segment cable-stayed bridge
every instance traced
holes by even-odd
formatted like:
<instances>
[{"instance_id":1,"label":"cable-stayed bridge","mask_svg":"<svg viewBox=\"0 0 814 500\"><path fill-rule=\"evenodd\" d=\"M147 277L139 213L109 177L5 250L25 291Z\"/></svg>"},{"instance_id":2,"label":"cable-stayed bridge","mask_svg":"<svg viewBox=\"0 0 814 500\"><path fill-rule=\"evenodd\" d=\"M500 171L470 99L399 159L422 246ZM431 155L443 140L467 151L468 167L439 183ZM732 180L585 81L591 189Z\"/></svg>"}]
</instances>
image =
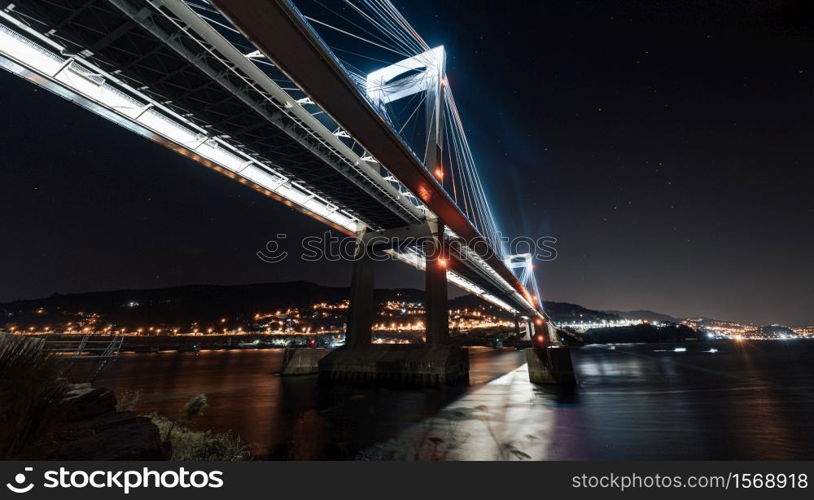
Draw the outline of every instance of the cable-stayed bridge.
<instances>
[{"instance_id":1,"label":"cable-stayed bridge","mask_svg":"<svg viewBox=\"0 0 814 500\"><path fill-rule=\"evenodd\" d=\"M220 172L357 239L348 330L348 345L368 346L372 321L373 263L367 251L374 246L426 272L427 345L446 345L447 331L446 285L448 281L515 314L522 328L543 343L556 338L542 306L529 255L507 255L469 145L446 70L445 48L429 46L388 0L299 1L283 0L5 0L0 3L0 66L83 107Z\"/></svg>"}]
</instances>

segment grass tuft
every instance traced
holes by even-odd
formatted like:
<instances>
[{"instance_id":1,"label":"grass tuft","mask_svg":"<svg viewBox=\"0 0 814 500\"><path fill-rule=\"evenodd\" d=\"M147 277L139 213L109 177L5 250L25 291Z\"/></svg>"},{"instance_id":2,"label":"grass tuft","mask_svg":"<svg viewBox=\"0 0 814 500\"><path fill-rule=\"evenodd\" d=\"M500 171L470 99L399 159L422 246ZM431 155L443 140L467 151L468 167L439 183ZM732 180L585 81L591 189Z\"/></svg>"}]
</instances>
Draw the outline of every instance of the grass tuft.
<instances>
[{"instance_id":1,"label":"grass tuft","mask_svg":"<svg viewBox=\"0 0 814 500\"><path fill-rule=\"evenodd\" d=\"M23 458L49 446L56 427L64 419L66 406L64 401L70 386L60 375L64 365L62 360L51 354L44 352L42 340L5 334L0 334L0 423L0 456L4 459Z\"/></svg>"},{"instance_id":2,"label":"grass tuft","mask_svg":"<svg viewBox=\"0 0 814 500\"><path fill-rule=\"evenodd\" d=\"M172 451L171 460L180 461L237 461L249 459L248 448L234 432L220 433L215 433L211 431L196 431L174 420L155 414L147 415L159 429L160 435L165 436L169 435Z\"/></svg>"}]
</instances>

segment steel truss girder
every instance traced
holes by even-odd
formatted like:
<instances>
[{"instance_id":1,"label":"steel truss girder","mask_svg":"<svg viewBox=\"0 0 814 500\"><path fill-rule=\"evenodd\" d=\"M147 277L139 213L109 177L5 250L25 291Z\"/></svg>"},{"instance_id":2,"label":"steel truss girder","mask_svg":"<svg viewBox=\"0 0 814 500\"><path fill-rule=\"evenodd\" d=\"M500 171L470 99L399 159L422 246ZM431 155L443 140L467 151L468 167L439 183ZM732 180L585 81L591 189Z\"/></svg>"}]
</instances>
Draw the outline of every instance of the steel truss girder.
<instances>
[{"instance_id":1,"label":"steel truss girder","mask_svg":"<svg viewBox=\"0 0 814 500\"><path fill-rule=\"evenodd\" d=\"M153 12L139 18L139 11L123 0L107 0L167 46L186 59L197 68L239 99L259 115L286 133L317 157L392 211L407 223L420 221L421 217L415 210L411 210L398 200L397 193L387 193L388 189L393 190L391 186L383 181L379 184L346 160L338 160L339 153L312 134L304 133L299 120L286 114L282 110L272 113L267 110L268 101L254 100L247 91L248 86L239 87L226 78L230 71L235 71L235 66L228 66L221 71L207 63L201 55L193 52L180 42L181 33L166 33L151 17L157 14ZM172 7L189 9L185 6L178 5ZM168 8L171 2L161 2ZM279 110L281 105L273 101ZM212 34L220 35L212 30Z\"/></svg>"},{"instance_id":2,"label":"steel truss girder","mask_svg":"<svg viewBox=\"0 0 814 500\"><path fill-rule=\"evenodd\" d=\"M249 124L249 119L262 126L265 130L231 142L260 163L289 177L299 178L304 173L308 189L340 206L357 220L373 218L371 226L399 224L403 219L330 168L326 168L321 160L273 124L261 118L240 100L151 34L106 0L96 0L86 16L66 25L62 33L49 33L48 38L58 38L68 52L81 54L81 58L107 69L119 79L163 105L167 105L200 128L204 134L214 137L233 136L233 130L213 129L212 124L231 122L242 128ZM221 61L202 48L194 33L174 32L172 20L163 13L159 14L143 0L130 0L129 4L141 12L156 12L155 20L169 33L176 33L176 39L198 54L200 58L219 68ZM43 33L66 17L78 2L68 1L40 10L29 4L22 5L16 10L29 10L26 18L34 21ZM85 49L100 40L106 32L115 30L125 19L135 27L123 38L104 51L92 54ZM315 182L313 172L324 172L326 176L342 177L342 184L354 189L333 193L327 188L327 182ZM225 69L222 74L247 92L252 88ZM292 170L276 163L285 159L290 166L300 164L314 166L309 169ZM186 68L175 78L166 78L178 67ZM218 108L212 108L217 100L229 102ZM190 96L182 102L178 102L180 92ZM269 101L266 109L273 111L278 109ZM155 56L133 61L146 53ZM260 99L270 97L258 89Z\"/></svg>"},{"instance_id":3,"label":"steel truss girder","mask_svg":"<svg viewBox=\"0 0 814 500\"><path fill-rule=\"evenodd\" d=\"M66 56L65 47L0 10L0 66L7 70L138 134L148 138L220 172L294 208L302 211L347 234L353 234L358 226L358 219L306 188L299 186L267 165L249 156L234 145L207 136L203 129L109 73L78 56Z\"/></svg>"}]
</instances>

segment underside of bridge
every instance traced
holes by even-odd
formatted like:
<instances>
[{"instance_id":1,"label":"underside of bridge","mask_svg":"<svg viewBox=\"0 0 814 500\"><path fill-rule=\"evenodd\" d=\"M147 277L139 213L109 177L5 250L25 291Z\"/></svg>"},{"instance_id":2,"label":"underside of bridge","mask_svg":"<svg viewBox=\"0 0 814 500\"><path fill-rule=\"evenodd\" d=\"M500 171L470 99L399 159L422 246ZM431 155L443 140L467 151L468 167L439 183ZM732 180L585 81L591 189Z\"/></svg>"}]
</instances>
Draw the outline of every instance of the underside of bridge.
<instances>
[{"instance_id":1,"label":"underside of bridge","mask_svg":"<svg viewBox=\"0 0 814 500\"><path fill-rule=\"evenodd\" d=\"M157 15L146 0L123 0L119 2L104 0L50 0L44 1L15 2L14 11L39 22L54 33L71 53L81 54L104 70L116 76L181 115L186 115L215 136L228 136L242 144L259 157L271 159L276 169L304 182L318 195L350 211L377 228L399 227L412 220L393 214L393 210L371 197L358 185L371 182L360 175L353 182L332 168L326 168L320 154L329 154L324 145L310 140L311 149L287 134L285 130L294 130L296 125L288 115L275 113L268 104L253 108L228 88L232 86L242 90L259 103L266 101L256 89L249 88L230 73L222 71L222 61L203 51L188 37L177 36L179 29L168 18ZM141 19L141 25L129 15L128 11ZM217 73L220 78L213 78L208 68Z\"/></svg>"}]
</instances>

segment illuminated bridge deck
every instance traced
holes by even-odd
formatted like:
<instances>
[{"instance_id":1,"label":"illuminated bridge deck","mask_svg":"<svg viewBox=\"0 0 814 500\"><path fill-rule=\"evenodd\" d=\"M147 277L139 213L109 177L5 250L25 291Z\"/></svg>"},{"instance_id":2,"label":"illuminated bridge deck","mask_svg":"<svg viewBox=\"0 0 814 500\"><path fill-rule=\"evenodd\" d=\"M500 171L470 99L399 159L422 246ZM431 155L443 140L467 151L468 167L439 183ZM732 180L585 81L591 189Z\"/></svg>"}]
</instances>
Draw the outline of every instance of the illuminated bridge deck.
<instances>
[{"instance_id":1,"label":"illuminated bridge deck","mask_svg":"<svg viewBox=\"0 0 814 500\"><path fill-rule=\"evenodd\" d=\"M368 194L360 184L370 190L377 190L378 186L362 175L353 176L353 181L331 168L325 168L325 163L318 155L334 155L327 146L313 139L311 151L284 131L296 131L298 125L291 116L278 112L260 90L248 85L225 66L224 61L202 50L191 34L182 31L166 17L160 15L144 0L128 0L122 3L138 12L166 36L162 39L135 22L119 8L104 0L55 0L47 2L21 2L14 10L28 17L36 29L38 22L53 31L52 36L81 56L176 112L210 131L211 135L228 137L252 154L265 159L273 159L274 169L304 183L312 192L346 210L375 228L392 228L416 221L405 210L395 213L394 205L386 206ZM204 72L203 67L213 69L217 79ZM182 50L195 55L194 60L182 54ZM279 126L269 120L269 115L279 122ZM256 107L248 105L247 101L257 103ZM177 47L166 44L170 39Z\"/></svg>"}]
</instances>

